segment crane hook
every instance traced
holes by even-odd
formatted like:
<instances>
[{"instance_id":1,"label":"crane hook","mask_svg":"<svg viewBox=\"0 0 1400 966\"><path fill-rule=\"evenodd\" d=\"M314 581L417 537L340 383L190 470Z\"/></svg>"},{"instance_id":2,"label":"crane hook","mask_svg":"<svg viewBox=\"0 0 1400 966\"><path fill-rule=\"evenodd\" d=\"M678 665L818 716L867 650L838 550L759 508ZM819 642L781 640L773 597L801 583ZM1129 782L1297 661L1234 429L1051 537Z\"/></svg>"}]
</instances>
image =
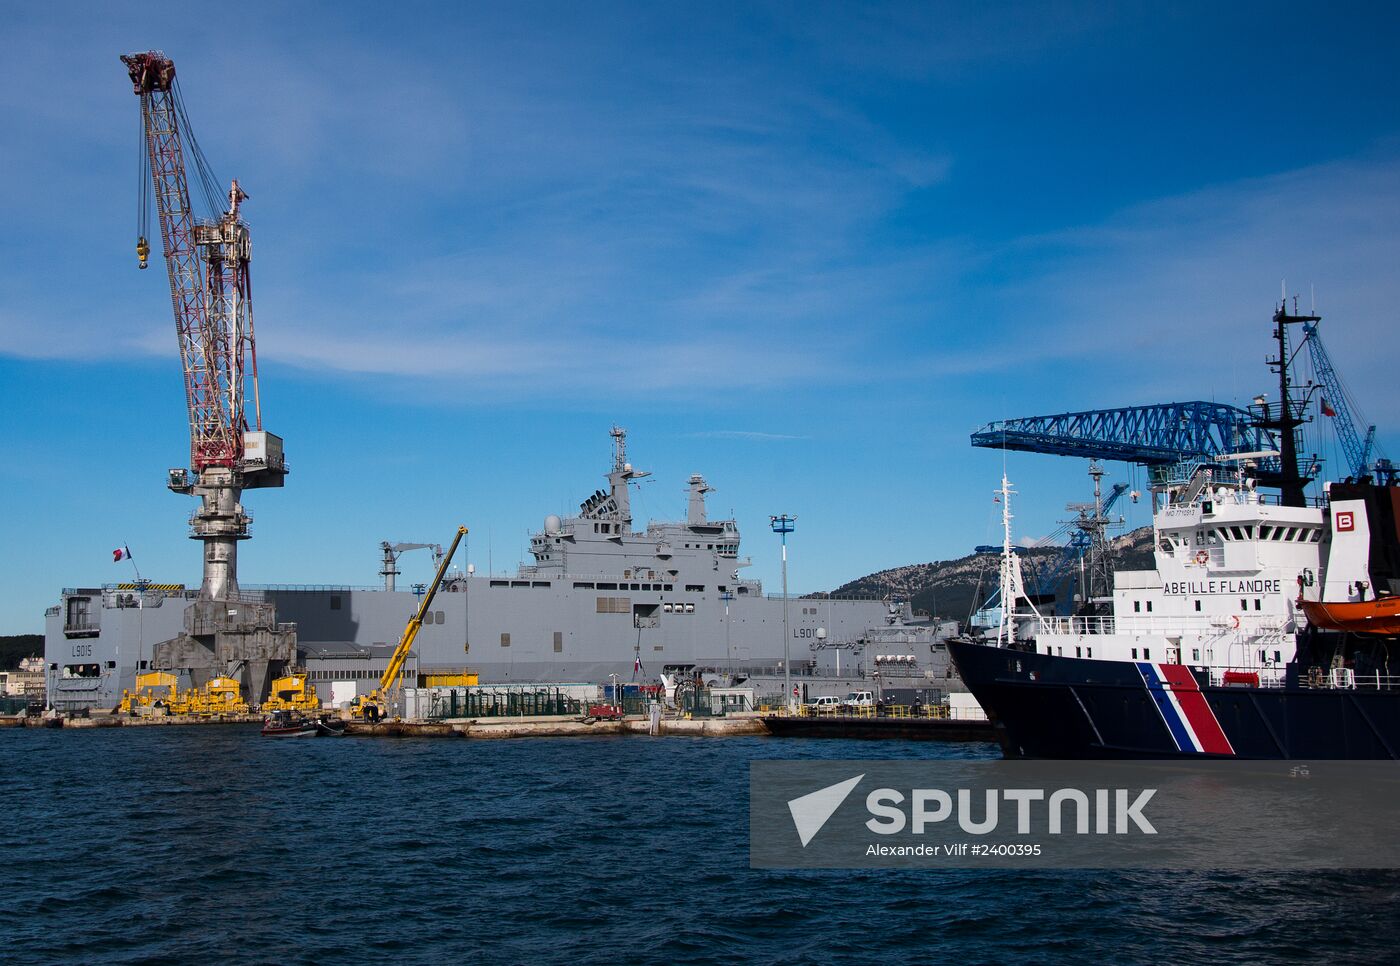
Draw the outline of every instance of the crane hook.
<instances>
[{"instance_id":1,"label":"crane hook","mask_svg":"<svg viewBox=\"0 0 1400 966\"><path fill-rule=\"evenodd\" d=\"M143 270L148 268L148 256L150 251L150 247L145 236L140 236L136 248L139 260L139 268Z\"/></svg>"}]
</instances>

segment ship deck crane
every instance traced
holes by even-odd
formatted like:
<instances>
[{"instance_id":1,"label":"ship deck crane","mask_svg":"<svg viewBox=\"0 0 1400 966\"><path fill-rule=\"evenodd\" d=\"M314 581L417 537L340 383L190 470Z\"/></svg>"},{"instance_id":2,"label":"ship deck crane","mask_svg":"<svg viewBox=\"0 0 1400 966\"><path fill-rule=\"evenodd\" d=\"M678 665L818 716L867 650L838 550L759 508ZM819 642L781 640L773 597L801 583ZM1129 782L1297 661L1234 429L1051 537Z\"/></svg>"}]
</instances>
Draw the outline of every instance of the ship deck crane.
<instances>
[{"instance_id":1,"label":"ship deck crane","mask_svg":"<svg viewBox=\"0 0 1400 966\"><path fill-rule=\"evenodd\" d=\"M404 665L423 622L424 617L444 579L447 568L462 539L468 532L466 526L460 526L447 552L440 561L433 581L420 603L416 612L409 620L401 637L390 658L375 690L364 696L359 696L352 702L350 710L351 717L375 721L390 717L394 693L398 687Z\"/></svg>"},{"instance_id":2,"label":"ship deck crane","mask_svg":"<svg viewBox=\"0 0 1400 966\"><path fill-rule=\"evenodd\" d=\"M384 540L380 545L383 555L382 567L380 573L384 580L384 590L392 592L396 589L395 578L401 573L397 566L397 561L400 554L406 551L420 549L427 549L433 552L434 567L441 563L443 556L441 544L417 543L398 543L392 544Z\"/></svg>"}]
</instances>

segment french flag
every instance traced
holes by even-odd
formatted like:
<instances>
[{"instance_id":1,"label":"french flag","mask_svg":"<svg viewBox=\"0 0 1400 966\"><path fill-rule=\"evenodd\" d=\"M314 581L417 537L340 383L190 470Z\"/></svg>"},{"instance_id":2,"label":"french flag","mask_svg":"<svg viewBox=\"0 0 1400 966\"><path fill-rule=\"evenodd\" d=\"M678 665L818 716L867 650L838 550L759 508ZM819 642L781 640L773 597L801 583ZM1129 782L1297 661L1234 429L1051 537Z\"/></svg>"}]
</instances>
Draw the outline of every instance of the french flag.
<instances>
[{"instance_id":1,"label":"french flag","mask_svg":"<svg viewBox=\"0 0 1400 966\"><path fill-rule=\"evenodd\" d=\"M112 551L114 563L132 559L132 555L129 549L125 545Z\"/></svg>"}]
</instances>

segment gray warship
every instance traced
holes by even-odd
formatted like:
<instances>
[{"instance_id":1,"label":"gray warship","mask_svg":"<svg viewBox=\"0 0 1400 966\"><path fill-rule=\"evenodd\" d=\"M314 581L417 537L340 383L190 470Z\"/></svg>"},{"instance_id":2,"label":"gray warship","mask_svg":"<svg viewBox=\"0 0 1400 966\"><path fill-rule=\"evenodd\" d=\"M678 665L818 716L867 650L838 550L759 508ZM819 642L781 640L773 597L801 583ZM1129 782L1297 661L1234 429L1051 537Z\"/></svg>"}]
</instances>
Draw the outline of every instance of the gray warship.
<instances>
[{"instance_id":1,"label":"gray warship","mask_svg":"<svg viewBox=\"0 0 1400 966\"><path fill-rule=\"evenodd\" d=\"M874 599L789 598L786 649L782 596L765 594L759 581L744 578L740 531L735 519L710 520L705 497L713 489L700 474L689 478L687 519L633 526L630 487L649 473L634 468L627 458L625 429L612 428L613 460L605 490L596 490L566 519L551 513L529 540L533 562L506 576L449 569L416 641L406 673L420 680L432 673L472 670L483 684L655 682L661 673L720 676L778 700L784 690L785 652L799 700L879 683L926 692L964 690L951 668L944 643L956 626L916 620L908 604ZM186 673L199 685L199 670L179 666L179 642L197 608L199 591L181 585L136 581L63 590L61 602L47 610L45 653L49 703L59 713L114 706L139 672L156 668ZM398 589L397 554L410 545L383 543L380 586L242 586L226 605L265 621L268 635L295 635L297 658L325 703L340 705L374 688L424 588Z\"/></svg>"}]
</instances>

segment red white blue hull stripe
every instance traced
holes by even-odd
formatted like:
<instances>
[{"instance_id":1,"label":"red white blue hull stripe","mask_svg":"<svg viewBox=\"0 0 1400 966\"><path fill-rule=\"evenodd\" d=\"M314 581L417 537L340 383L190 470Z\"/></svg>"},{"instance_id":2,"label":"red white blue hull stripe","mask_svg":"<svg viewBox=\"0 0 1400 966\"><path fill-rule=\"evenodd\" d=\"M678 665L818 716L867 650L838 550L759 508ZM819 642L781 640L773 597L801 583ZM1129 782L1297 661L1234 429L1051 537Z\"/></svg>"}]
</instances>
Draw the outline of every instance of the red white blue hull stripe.
<instances>
[{"instance_id":1,"label":"red white blue hull stripe","mask_svg":"<svg viewBox=\"0 0 1400 966\"><path fill-rule=\"evenodd\" d=\"M1183 665L1134 662L1178 750L1189 753L1220 755L1235 755L1234 749L1190 670Z\"/></svg>"}]
</instances>

